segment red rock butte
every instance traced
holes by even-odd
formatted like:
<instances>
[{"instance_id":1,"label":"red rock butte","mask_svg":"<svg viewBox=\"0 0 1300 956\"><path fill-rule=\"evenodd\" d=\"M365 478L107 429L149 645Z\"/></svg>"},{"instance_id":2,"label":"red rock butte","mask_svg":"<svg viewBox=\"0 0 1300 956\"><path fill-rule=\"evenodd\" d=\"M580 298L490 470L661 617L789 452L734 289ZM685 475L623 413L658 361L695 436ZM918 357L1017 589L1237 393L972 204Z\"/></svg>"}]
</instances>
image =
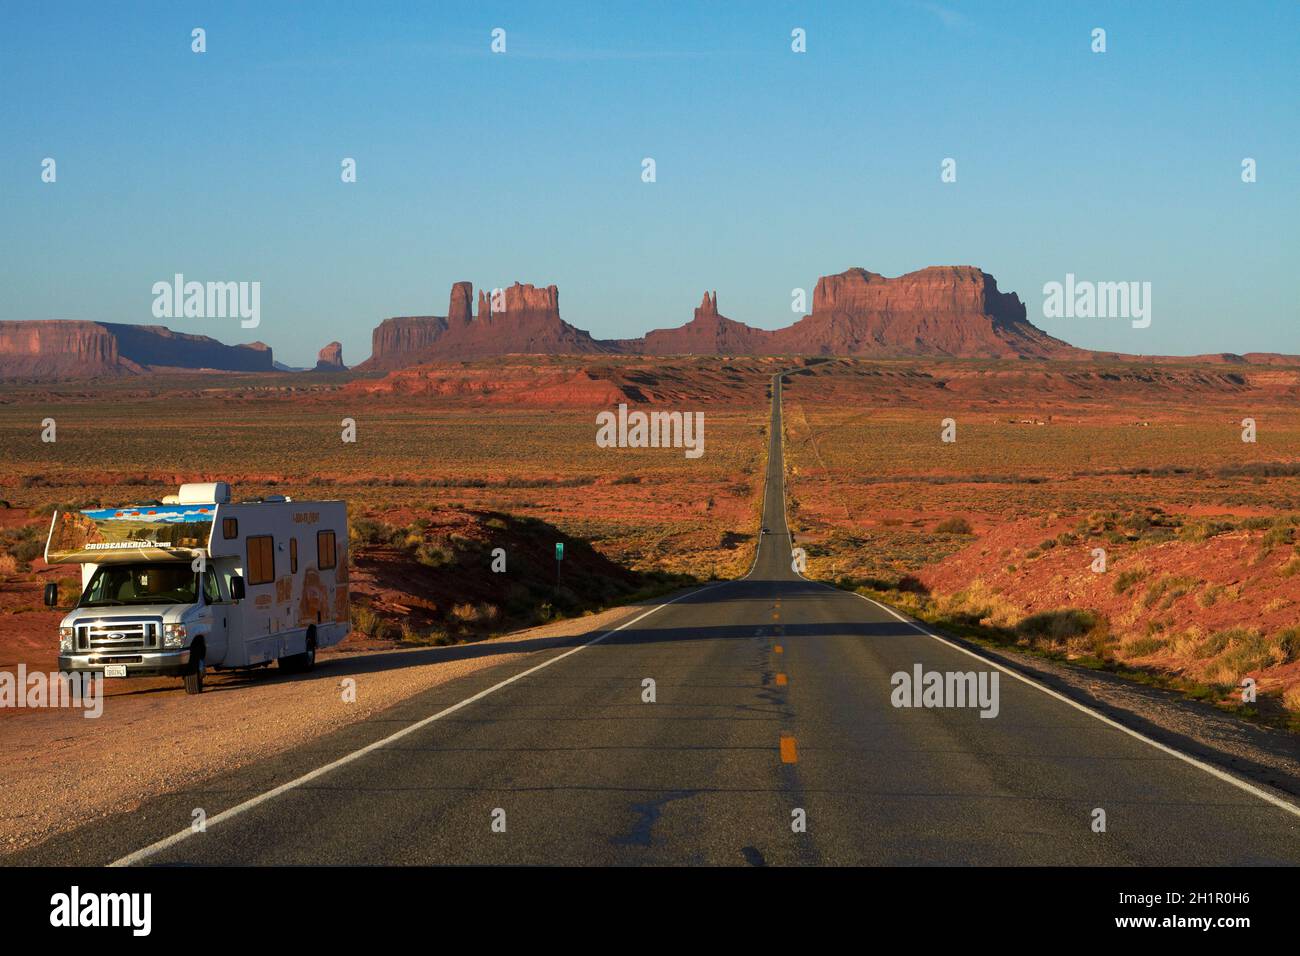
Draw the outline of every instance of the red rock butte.
<instances>
[{"instance_id":1,"label":"red rock butte","mask_svg":"<svg viewBox=\"0 0 1300 956\"><path fill-rule=\"evenodd\" d=\"M788 326L772 330L758 328L722 315L716 291L707 291L689 323L653 330L639 338L600 340L561 319L558 287L518 283L502 290L478 290L476 312L473 283L461 280L452 286L446 315L402 316L385 319L372 331L372 356L353 371L386 373L431 362L487 359L507 355L616 355L835 356L872 358L1093 359L1295 366L1300 358L1268 354L1159 357L1090 352L1048 335L1028 320L1025 306L1015 293L1000 291L993 276L974 266L932 266L891 279L858 267L817 280L811 312ZM86 321L0 321L0 379L86 378L173 368L266 371L274 369L270 348L260 343L229 346L204 336L182 334L163 328ZM331 343L318 355L317 370L344 370L339 343Z\"/></svg>"},{"instance_id":2,"label":"red rock butte","mask_svg":"<svg viewBox=\"0 0 1300 956\"><path fill-rule=\"evenodd\" d=\"M1000 292L993 277L973 266L931 267L893 279L858 268L819 279L814 293L812 313L785 328L765 331L721 315L716 291L706 292L691 321L679 327L653 330L640 339L598 340L560 318L557 288L517 284L504 291L504 310L492 312L493 295L479 290L477 319L467 316L471 285L463 281L453 285L448 317L425 316L386 319L373 333L372 356L359 370L391 370L430 361L521 354L744 355L940 356L994 358L1079 358L1081 351L1043 332L1027 320L1025 307L1014 293Z\"/></svg>"}]
</instances>

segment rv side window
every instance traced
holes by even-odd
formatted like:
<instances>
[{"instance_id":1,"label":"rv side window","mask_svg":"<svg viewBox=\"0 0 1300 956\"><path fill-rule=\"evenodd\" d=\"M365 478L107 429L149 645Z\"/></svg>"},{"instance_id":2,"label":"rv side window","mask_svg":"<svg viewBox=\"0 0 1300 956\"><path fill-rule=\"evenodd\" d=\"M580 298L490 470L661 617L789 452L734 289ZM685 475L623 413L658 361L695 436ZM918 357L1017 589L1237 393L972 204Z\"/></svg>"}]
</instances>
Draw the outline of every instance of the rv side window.
<instances>
[{"instance_id":1,"label":"rv side window","mask_svg":"<svg viewBox=\"0 0 1300 956\"><path fill-rule=\"evenodd\" d=\"M275 573L274 564L274 550L273 537L269 535L249 536L247 540L248 555L247 580L248 585L256 585L270 583L274 580Z\"/></svg>"},{"instance_id":2,"label":"rv side window","mask_svg":"<svg viewBox=\"0 0 1300 956\"><path fill-rule=\"evenodd\" d=\"M290 568L291 574L296 574L298 567L297 542L297 538L291 538L289 544L289 548Z\"/></svg>"},{"instance_id":3,"label":"rv side window","mask_svg":"<svg viewBox=\"0 0 1300 956\"><path fill-rule=\"evenodd\" d=\"M335 533L331 531L320 531L317 536L318 540L318 569L325 570L334 568L336 564L336 548Z\"/></svg>"},{"instance_id":4,"label":"rv side window","mask_svg":"<svg viewBox=\"0 0 1300 956\"><path fill-rule=\"evenodd\" d=\"M223 538L226 540L232 540L238 538L238 520L235 518L223 518L222 523Z\"/></svg>"}]
</instances>

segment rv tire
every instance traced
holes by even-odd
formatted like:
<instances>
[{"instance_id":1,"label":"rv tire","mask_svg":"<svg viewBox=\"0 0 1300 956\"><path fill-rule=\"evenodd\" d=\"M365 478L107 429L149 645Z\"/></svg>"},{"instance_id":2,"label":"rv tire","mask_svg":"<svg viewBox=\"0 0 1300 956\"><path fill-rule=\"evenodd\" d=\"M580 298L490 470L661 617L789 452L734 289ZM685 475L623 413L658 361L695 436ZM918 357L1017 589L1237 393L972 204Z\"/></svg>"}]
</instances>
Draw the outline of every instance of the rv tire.
<instances>
[{"instance_id":1,"label":"rv tire","mask_svg":"<svg viewBox=\"0 0 1300 956\"><path fill-rule=\"evenodd\" d=\"M191 661L190 666L184 676L184 685L186 694L197 694L202 693L206 671L205 650L202 644L195 644L191 652Z\"/></svg>"},{"instance_id":2,"label":"rv tire","mask_svg":"<svg viewBox=\"0 0 1300 956\"><path fill-rule=\"evenodd\" d=\"M308 629L306 636L306 650L300 654L290 655L279 659L279 668L287 673L298 673L310 671L314 667L316 651L316 639L314 627Z\"/></svg>"}]
</instances>

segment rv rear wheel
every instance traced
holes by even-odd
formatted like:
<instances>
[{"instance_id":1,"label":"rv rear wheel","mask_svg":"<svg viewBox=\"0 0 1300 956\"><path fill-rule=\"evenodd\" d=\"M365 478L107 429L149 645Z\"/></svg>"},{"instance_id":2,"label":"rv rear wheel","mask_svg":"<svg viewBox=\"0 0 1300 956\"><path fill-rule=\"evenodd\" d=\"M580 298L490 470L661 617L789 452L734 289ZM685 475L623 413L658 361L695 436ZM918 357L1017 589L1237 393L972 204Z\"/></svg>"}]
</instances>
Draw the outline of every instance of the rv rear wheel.
<instances>
[{"instance_id":1,"label":"rv rear wheel","mask_svg":"<svg viewBox=\"0 0 1300 956\"><path fill-rule=\"evenodd\" d=\"M314 667L316 651L316 639L314 629L309 629L306 638L306 650L300 654L290 655L279 659L279 668L288 673L296 673L309 671Z\"/></svg>"},{"instance_id":2,"label":"rv rear wheel","mask_svg":"<svg viewBox=\"0 0 1300 956\"><path fill-rule=\"evenodd\" d=\"M206 668L206 664L203 649L199 647L192 651L190 668L184 676L184 686L186 694L198 694L202 692Z\"/></svg>"}]
</instances>

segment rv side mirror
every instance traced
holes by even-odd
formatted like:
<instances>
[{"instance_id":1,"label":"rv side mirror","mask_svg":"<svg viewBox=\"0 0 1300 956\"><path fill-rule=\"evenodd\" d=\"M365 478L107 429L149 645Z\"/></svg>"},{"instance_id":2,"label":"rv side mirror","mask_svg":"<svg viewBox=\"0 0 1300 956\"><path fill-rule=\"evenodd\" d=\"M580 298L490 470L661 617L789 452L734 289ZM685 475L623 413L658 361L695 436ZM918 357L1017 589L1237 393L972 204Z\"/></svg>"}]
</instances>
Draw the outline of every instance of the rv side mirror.
<instances>
[{"instance_id":1,"label":"rv side mirror","mask_svg":"<svg viewBox=\"0 0 1300 956\"><path fill-rule=\"evenodd\" d=\"M231 596L232 600L243 600L245 597L245 584L242 576L235 575L231 577L229 584Z\"/></svg>"},{"instance_id":2,"label":"rv side mirror","mask_svg":"<svg viewBox=\"0 0 1300 956\"><path fill-rule=\"evenodd\" d=\"M44 588L43 600L45 605L52 608L57 606L58 602L58 584L52 582L46 584Z\"/></svg>"}]
</instances>

